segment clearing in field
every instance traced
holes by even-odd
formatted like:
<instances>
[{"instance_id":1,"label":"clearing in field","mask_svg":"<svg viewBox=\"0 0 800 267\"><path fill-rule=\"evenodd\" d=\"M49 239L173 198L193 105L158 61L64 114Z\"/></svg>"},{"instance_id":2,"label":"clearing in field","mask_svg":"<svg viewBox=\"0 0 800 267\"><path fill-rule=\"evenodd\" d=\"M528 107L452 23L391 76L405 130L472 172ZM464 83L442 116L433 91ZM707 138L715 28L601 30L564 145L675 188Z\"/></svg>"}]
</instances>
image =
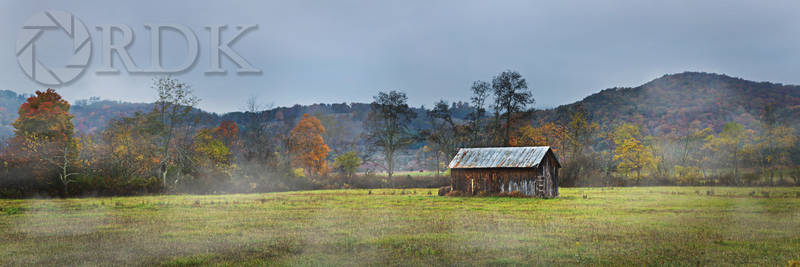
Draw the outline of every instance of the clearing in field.
<instances>
[{"instance_id":1,"label":"clearing in field","mask_svg":"<svg viewBox=\"0 0 800 267\"><path fill-rule=\"evenodd\" d=\"M379 190L337 190L238 195L198 195L42 200L0 200L0 265L120 265L124 264L177 265L231 264L238 265L439 265L452 264L475 265L719 265L784 265L800 256L800 188L641 187L637 188L562 188L559 199L474 197L470 198L438 197L433 189Z\"/></svg>"}]
</instances>

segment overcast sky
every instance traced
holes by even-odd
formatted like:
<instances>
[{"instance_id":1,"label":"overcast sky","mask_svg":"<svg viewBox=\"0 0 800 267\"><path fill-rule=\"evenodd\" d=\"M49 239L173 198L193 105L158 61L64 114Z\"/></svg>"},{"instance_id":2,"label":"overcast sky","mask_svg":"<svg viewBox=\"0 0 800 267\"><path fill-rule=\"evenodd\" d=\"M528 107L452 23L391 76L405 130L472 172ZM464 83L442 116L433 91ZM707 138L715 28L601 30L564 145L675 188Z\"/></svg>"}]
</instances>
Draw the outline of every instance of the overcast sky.
<instances>
[{"instance_id":1,"label":"overcast sky","mask_svg":"<svg viewBox=\"0 0 800 267\"><path fill-rule=\"evenodd\" d=\"M102 66L101 32L95 26L102 24L126 24L134 30L135 40L129 51L139 67L149 67L150 33L143 25L149 23L177 23L190 27L199 39L200 51L196 64L190 71L174 76L191 84L202 101L199 107L214 112L240 111L248 96L256 95L262 103L283 106L314 103L369 102L378 90L398 89L406 92L412 105L430 105L437 99L468 100L471 81L486 80L506 69L517 70L527 79L537 101L536 107L551 107L576 101L601 89L618 86L636 86L665 74L687 71L717 72L752 80L800 84L800 1L642 1L464 1L189 1L1 1L0 8L0 88L28 94L47 87L27 78L18 64L15 51L17 35L25 21L36 13L49 9L71 12L88 27L92 40L92 57L86 73L59 90L70 101L96 96L107 99L141 102L154 100L154 91L149 87L153 75L127 73L119 59L115 59L115 66L124 70L114 75L96 73ZM204 25L229 24L222 36L223 41L231 38L238 24L258 24L258 29L245 34L231 47L263 72L257 75L237 75L232 60L221 58L227 75L204 75L209 66L209 32ZM50 64L63 66L72 54L71 40L64 32L46 31L37 42L37 59ZM184 60L186 52L183 38L174 33L164 32L164 66L177 66Z\"/></svg>"}]
</instances>

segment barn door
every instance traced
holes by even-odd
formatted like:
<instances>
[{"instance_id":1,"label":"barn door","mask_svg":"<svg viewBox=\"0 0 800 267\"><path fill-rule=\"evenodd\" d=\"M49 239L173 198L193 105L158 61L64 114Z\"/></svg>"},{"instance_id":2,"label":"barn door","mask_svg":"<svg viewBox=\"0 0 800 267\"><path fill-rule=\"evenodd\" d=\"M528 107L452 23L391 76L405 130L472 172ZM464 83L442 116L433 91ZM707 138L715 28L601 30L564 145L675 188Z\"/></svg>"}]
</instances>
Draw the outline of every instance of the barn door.
<instances>
[{"instance_id":1,"label":"barn door","mask_svg":"<svg viewBox=\"0 0 800 267\"><path fill-rule=\"evenodd\" d=\"M471 178L470 181L470 185L469 190L470 194L474 194L474 189L475 183L474 178Z\"/></svg>"},{"instance_id":2,"label":"barn door","mask_svg":"<svg viewBox=\"0 0 800 267\"><path fill-rule=\"evenodd\" d=\"M538 176L537 178L535 191L536 189L535 195L538 197L543 197L545 193L545 184L546 178L545 180L543 176Z\"/></svg>"}]
</instances>

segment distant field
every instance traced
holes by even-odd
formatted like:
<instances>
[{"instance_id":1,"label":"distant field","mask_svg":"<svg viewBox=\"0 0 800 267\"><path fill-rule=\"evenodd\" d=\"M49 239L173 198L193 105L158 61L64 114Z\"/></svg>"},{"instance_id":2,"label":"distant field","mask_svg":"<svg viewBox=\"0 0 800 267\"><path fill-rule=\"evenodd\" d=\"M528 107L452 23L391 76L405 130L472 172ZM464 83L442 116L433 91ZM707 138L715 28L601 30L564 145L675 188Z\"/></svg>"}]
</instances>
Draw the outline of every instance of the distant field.
<instances>
[{"instance_id":1,"label":"distant field","mask_svg":"<svg viewBox=\"0 0 800 267\"><path fill-rule=\"evenodd\" d=\"M399 171L393 173L393 176L406 176L406 175L414 177L421 176L436 176L436 172L434 171ZM379 172L374 174L376 176L388 176L388 173L384 172ZM443 171L440 171L439 175L442 176L449 176L450 174Z\"/></svg>"},{"instance_id":2,"label":"distant field","mask_svg":"<svg viewBox=\"0 0 800 267\"><path fill-rule=\"evenodd\" d=\"M532 265L744 265L779 266L800 258L800 188L767 188L640 187L636 188L562 188L560 199L466 198L437 197L434 189L308 191L265 194L199 196L194 195L52 200L0 200L0 265L156 265L179 266L215 264L251 265Z\"/></svg>"}]
</instances>

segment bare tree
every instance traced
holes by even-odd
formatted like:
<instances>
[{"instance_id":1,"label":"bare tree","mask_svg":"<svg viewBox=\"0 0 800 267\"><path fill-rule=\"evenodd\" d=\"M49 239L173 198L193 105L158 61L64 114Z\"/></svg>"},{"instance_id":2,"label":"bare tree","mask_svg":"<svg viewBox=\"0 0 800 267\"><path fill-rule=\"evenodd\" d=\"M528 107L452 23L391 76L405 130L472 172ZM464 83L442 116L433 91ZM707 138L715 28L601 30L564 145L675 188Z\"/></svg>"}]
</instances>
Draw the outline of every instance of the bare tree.
<instances>
[{"instance_id":1,"label":"bare tree","mask_svg":"<svg viewBox=\"0 0 800 267\"><path fill-rule=\"evenodd\" d=\"M387 92L381 92L373 98L375 100L371 105L371 111L365 123L365 127L367 131L367 138L372 145L381 149L384 156L385 169L387 170L389 178L393 177L394 169L394 155L400 149L406 147L414 142L416 136L408 126L411 121L416 115L407 104L407 97L405 93L394 91Z\"/></svg>"},{"instance_id":2,"label":"bare tree","mask_svg":"<svg viewBox=\"0 0 800 267\"><path fill-rule=\"evenodd\" d=\"M57 170L59 180L63 186L65 197L69 192L68 184L73 182L72 176L79 174L71 171L74 167L74 163L78 157L78 153L75 140L69 139L61 141L41 135L30 134L25 136L23 151L27 153L29 157L37 159L41 162Z\"/></svg>"},{"instance_id":3,"label":"bare tree","mask_svg":"<svg viewBox=\"0 0 800 267\"><path fill-rule=\"evenodd\" d=\"M449 106L444 100L441 100L435 104L433 109L427 112L427 116L431 119L431 124L432 128L428 136L428 141L433 145L435 154L437 177L440 169L440 155L444 155L445 159L451 158L455 155L456 151L464 138L460 137L460 129L452 119L452 111Z\"/></svg>"},{"instance_id":4,"label":"bare tree","mask_svg":"<svg viewBox=\"0 0 800 267\"><path fill-rule=\"evenodd\" d=\"M481 146L484 143L480 140L481 126L481 119L485 116L486 110L486 101L489 95L491 87L488 82L480 81L475 81L471 88L473 95L470 99L471 100L471 104L474 110L470 115L470 119L472 120L471 127L472 137L471 135L470 146Z\"/></svg>"},{"instance_id":5,"label":"bare tree","mask_svg":"<svg viewBox=\"0 0 800 267\"><path fill-rule=\"evenodd\" d=\"M516 71L507 70L494 77L492 84L494 90L495 100L495 106L496 118L505 117L505 121L503 137L503 145L510 146L511 129L513 128L512 122L515 113L524 111L527 106L534 103L534 99L525 79Z\"/></svg>"},{"instance_id":6,"label":"bare tree","mask_svg":"<svg viewBox=\"0 0 800 267\"><path fill-rule=\"evenodd\" d=\"M271 157L274 150L274 145L271 141L270 136L265 132L267 131L265 123L266 121L265 110L271 107L271 105L260 104L257 97L253 95L248 98L244 108L244 112L247 119L244 126L244 158L248 161L258 161L262 163Z\"/></svg>"}]
</instances>

